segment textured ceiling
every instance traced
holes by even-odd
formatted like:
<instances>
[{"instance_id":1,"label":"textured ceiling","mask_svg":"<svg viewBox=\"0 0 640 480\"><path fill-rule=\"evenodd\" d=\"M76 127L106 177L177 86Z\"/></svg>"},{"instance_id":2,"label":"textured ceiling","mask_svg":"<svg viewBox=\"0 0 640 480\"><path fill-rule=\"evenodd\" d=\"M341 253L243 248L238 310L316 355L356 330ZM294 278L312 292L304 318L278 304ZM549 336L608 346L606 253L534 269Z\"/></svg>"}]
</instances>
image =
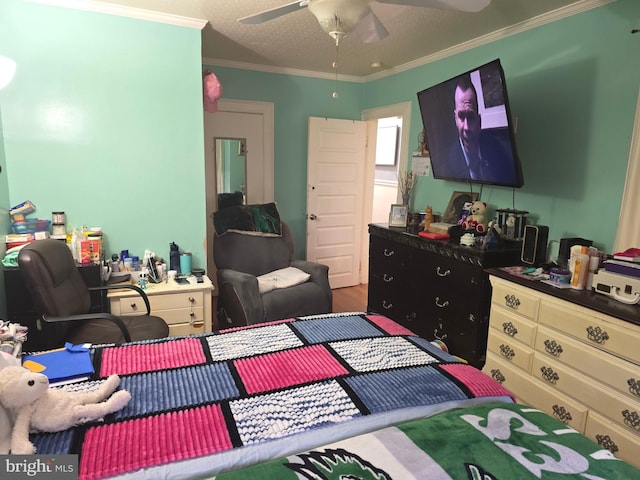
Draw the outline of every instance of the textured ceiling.
<instances>
[{"instance_id":1,"label":"textured ceiling","mask_svg":"<svg viewBox=\"0 0 640 480\"><path fill-rule=\"evenodd\" d=\"M382 71L405 66L448 49L462 48L466 43L489 38L499 38L508 34L609 2L614 0L495 0L480 13L467 13L431 8L399 6L380 3L372 0L371 7L388 31L389 36L381 41L365 44L354 33L341 41L338 54L338 73L342 76L369 77ZM335 43L320 27L315 18L306 8L258 25L240 24L236 19L287 3L291 0L95 0L96 3L113 4L208 21L202 32L202 55L206 63L228 64L232 62L257 65L267 69L278 68L335 74L332 66L336 53ZM379 62L382 67L372 68L372 62Z\"/></svg>"}]
</instances>

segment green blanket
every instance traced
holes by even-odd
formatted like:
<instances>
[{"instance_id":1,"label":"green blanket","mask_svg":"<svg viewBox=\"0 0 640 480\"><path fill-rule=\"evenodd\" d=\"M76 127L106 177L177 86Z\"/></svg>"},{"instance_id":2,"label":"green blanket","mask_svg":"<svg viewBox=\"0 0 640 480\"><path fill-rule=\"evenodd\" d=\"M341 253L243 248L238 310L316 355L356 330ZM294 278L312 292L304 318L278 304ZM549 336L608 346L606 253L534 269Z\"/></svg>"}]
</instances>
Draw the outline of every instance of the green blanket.
<instances>
[{"instance_id":1,"label":"green blanket","mask_svg":"<svg viewBox=\"0 0 640 480\"><path fill-rule=\"evenodd\" d=\"M300 454L231 472L218 475L217 480L323 479L368 479L483 480L548 480L573 479L596 480L604 479L627 480L640 479L640 471L620 460L615 459L610 452L553 418L537 410L521 405L501 404L484 405L451 411L432 417L406 423L342 441Z\"/></svg>"}]
</instances>

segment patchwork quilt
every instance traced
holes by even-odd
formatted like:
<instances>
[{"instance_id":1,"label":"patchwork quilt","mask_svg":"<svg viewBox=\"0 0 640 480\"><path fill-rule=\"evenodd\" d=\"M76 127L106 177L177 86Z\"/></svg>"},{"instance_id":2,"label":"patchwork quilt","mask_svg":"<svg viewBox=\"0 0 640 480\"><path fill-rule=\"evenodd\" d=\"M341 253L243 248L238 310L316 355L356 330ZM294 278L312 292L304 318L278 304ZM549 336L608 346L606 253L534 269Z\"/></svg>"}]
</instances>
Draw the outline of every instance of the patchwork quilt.
<instances>
[{"instance_id":1,"label":"patchwork quilt","mask_svg":"<svg viewBox=\"0 0 640 480\"><path fill-rule=\"evenodd\" d=\"M393 425L398 412L433 412L499 399L510 402L509 393L500 384L473 367L463 363L386 317L354 313L305 317L200 335L93 348L91 353L96 373L90 380L61 387L67 389L84 390L94 388L109 374L119 374L122 379L120 388L128 390L133 398L122 410L97 422L83 425L63 432L31 435L39 453L79 453L79 479L89 480L121 476L131 478L188 478L191 472L213 474L232 468L220 460L225 452L240 452L241 466L282 456L264 452L263 448L283 441L295 444L298 452L309 447L297 440L306 436L320 442L328 432L333 440L365 432L348 429L351 425L370 418L377 420L376 427Z\"/></svg>"}]
</instances>

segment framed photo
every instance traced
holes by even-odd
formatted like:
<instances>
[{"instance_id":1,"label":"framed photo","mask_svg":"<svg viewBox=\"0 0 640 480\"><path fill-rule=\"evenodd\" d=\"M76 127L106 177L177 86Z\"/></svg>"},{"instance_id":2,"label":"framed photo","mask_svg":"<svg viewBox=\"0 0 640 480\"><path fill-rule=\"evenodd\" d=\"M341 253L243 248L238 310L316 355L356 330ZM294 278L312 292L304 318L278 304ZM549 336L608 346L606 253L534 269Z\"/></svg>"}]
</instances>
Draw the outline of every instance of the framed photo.
<instances>
[{"instance_id":1,"label":"framed photo","mask_svg":"<svg viewBox=\"0 0 640 480\"><path fill-rule=\"evenodd\" d=\"M478 193L464 192L454 191L448 205L443 215L442 222L450 224L457 224L461 214L464 204L468 202L472 202L478 200Z\"/></svg>"},{"instance_id":2,"label":"framed photo","mask_svg":"<svg viewBox=\"0 0 640 480\"><path fill-rule=\"evenodd\" d=\"M407 227L408 211L408 205L400 204L392 204L391 207L389 217L389 227Z\"/></svg>"}]
</instances>

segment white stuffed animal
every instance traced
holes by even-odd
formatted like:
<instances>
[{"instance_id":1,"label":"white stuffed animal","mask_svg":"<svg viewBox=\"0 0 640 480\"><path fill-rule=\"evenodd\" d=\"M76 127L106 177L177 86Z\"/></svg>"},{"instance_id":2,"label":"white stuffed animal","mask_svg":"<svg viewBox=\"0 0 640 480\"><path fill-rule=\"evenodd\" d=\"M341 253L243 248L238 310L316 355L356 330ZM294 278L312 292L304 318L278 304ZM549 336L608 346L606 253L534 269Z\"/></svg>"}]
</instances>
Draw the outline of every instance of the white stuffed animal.
<instances>
[{"instance_id":1,"label":"white stuffed animal","mask_svg":"<svg viewBox=\"0 0 640 480\"><path fill-rule=\"evenodd\" d=\"M56 388L49 388L49 381L45 375L32 372L24 367L10 366L0 370L0 404L13 412L15 420L11 437L11 454L35 454L35 447L29 440L29 431L54 432L65 430L83 422L97 419L119 410L125 406L131 398L130 392L123 390L113 393L120 384L120 378L116 375L110 375L96 391L88 392L71 392Z\"/></svg>"}]
</instances>

